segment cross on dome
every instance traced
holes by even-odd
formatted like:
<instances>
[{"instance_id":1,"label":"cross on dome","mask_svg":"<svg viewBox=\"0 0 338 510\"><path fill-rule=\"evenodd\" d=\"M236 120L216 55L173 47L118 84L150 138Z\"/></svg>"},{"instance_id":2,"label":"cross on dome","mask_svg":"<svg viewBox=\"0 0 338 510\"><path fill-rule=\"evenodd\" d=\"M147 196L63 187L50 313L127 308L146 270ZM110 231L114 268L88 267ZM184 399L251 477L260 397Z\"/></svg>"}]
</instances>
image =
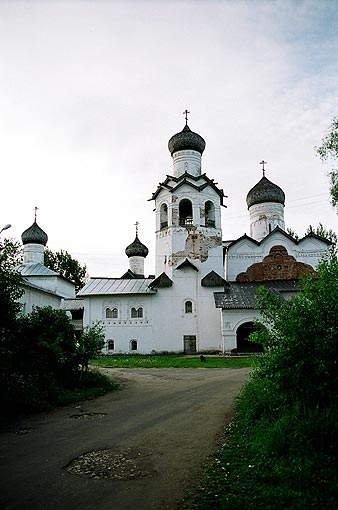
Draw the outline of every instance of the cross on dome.
<instances>
[{"instance_id":1,"label":"cross on dome","mask_svg":"<svg viewBox=\"0 0 338 510\"><path fill-rule=\"evenodd\" d=\"M262 165L263 177L265 177L265 169L264 165L268 163L267 162L263 160L259 163Z\"/></svg>"},{"instance_id":2,"label":"cross on dome","mask_svg":"<svg viewBox=\"0 0 338 510\"><path fill-rule=\"evenodd\" d=\"M135 224L134 223L136 230L136 236L138 236L138 227L139 223L137 220Z\"/></svg>"},{"instance_id":3,"label":"cross on dome","mask_svg":"<svg viewBox=\"0 0 338 510\"><path fill-rule=\"evenodd\" d=\"M191 112L186 109L183 113L184 116L185 114L185 118L186 124L187 126L188 118L188 114Z\"/></svg>"},{"instance_id":4,"label":"cross on dome","mask_svg":"<svg viewBox=\"0 0 338 510\"><path fill-rule=\"evenodd\" d=\"M37 212L39 208L36 206L34 208L34 219L35 223L37 219Z\"/></svg>"}]
</instances>

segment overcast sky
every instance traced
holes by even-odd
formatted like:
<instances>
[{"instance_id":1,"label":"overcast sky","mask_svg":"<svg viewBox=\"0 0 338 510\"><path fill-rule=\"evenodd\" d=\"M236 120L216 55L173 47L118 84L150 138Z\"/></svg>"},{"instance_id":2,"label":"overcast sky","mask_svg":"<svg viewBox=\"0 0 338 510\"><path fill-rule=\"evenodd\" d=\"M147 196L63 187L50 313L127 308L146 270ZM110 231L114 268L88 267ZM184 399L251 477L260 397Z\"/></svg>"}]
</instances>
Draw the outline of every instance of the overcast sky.
<instances>
[{"instance_id":1,"label":"overcast sky","mask_svg":"<svg viewBox=\"0 0 338 510\"><path fill-rule=\"evenodd\" d=\"M183 110L190 109L189 126L207 140L201 168L228 196L223 213L223 239L234 239L249 232L249 218L245 200L248 191L261 177L260 160L268 161L266 176L284 190L286 195L285 224L302 236L309 224L317 226L320 220L326 227L338 231L338 218L329 202L327 171L331 168L322 164L315 152L338 109L338 0L222 1L34 1L0 1L0 162L1 180L0 223L12 223L12 228L2 234L20 239L21 233L34 222L34 206L39 207L38 223L49 236L48 246L54 251L64 249L87 265L90 276L120 276L128 269L128 260L123 251L135 238L135 221L139 222L139 238L151 251L146 260L146 273L155 273L155 229L154 202L148 201L160 181L172 172L172 161L167 145L169 138L184 127Z\"/></svg>"}]
</instances>

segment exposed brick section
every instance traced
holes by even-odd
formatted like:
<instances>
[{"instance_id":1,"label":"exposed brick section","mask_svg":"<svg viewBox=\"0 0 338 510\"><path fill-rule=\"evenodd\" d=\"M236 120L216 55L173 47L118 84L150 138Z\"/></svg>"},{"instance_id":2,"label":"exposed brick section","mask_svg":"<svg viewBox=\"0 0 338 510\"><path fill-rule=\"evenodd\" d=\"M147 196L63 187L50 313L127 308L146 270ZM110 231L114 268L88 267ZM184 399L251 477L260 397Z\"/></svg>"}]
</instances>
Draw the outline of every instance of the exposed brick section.
<instances>
[{"instance_id":1,"label":"exposed brick section","mask_svg":"<svg viewBox=\"0 0 338 510\"><path fill-rule=\"evenodd\" d=\"M255 263L248 268L246 272L243 272L237 275L236 281L241 282L255 282L271 280L290 280L299 279L302 275L310 273L316 274L315 270L308 264L298 262L293 256L289 255L285 247L278 245L273 247L272 247L268 255L259 263Z\"/></svg>"}]
</instances>

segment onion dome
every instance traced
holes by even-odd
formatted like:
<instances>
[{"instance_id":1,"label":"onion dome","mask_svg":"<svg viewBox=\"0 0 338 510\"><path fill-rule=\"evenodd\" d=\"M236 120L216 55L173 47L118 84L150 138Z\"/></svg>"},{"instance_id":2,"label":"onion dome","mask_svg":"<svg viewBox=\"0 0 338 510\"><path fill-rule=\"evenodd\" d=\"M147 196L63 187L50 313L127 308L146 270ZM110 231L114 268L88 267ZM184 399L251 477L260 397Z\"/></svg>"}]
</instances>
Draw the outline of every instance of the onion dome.
<instances>
[{"instance_id":1,"label":"onion dome","mask_svg":"<svg viewBox=\"0 0 338 510\"><path fill-rule=\"evenodd\" d=\"M189 150L193 150L198 152L202 155L205 148L206 143L204 139L198 134L190 130L189 126L186 124L182 131L176 134L171 137L168 143L168 147L172 156L176 151Z\"/></svg>"},{"instance_id":2,"label":"onion dome","mask_svg":"<svg viewBox=\"0 0 338 510\"><path fill-rule=\"evenodd\" d=\"M23 232L21 236L22 242L25 245L31 243L44 245L44 247L47 243L48 239L47 235L37 224L35 220L34 223L27 229Z\"/></svg>"},{"instance_id":3,"label":"onion dome","mask_svg":"<svg viewBox=\"0 0 338 510\"><path fill-rule=\"evenodd\" d=\"M148 254L149 250L148 249L145 245L141 243L137 235L134 241L134 242L129 245L125 250L125 252L128 257L128 258L136 256L144 257L145 258Z\"/></svg>"},{"instance_id":4,"label":"onion dome","mask_svg":"<svg viewBox=\"0 0 338 510\"><path fill-rule=\"evenodd\" d=\"M248 192L246 200L248 208L256 204L268 202L272 202L279 203L284 205L285 201L285 195L282 189L278 186L270 181L264 176L263 176L259 182Z\"/></svg>"}]
</instances>

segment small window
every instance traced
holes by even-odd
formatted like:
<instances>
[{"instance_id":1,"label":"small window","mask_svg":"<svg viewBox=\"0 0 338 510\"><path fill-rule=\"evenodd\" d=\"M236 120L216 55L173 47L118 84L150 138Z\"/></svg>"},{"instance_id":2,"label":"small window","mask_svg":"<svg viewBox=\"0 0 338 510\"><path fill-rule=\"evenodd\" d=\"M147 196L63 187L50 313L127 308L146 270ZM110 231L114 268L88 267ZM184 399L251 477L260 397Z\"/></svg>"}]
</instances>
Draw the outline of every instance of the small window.
<instances>
[{"instance_id":1,"label":"small window","mask_svg":"<svg viewBox=\"0 0 338 510\"><path fill-rule=\"evenodd\" d=\"M192 302L190 301L186 301L185 304L185 313L192 313Z\"/></svg>"},{"instance_id":2,"label":"small window","mask_svg":"<svg viewBox=\"0 0 338 510\"><path fill-rule=\"evenodd\" d=\"M137 309L133 307L132 309L131 307L131 318L142 318L143 316L143 309L144 308L140 307Z\"/></svg>"},{"instance_id":3,"label":"small window","mask_svg":"<svg viewBox=\"0 0 338 510\"><path fill-rule=\"evenodd\" d=\"M133 351L137 350L138 347L137 342L136 340L131 340L130 345L130 350Z\"/></svg>"},{"instance_id":4,"label":"small window","mask_svg":"<svg viewBox=\"0 0 338 510\"><path fill-rule=\"evenodd\" d=\"M113 308L112 313L112 318L118 318L118 310L117 308Z\"/></svg>"},{"instance_id":5,"label":"small window","mask_svg":"<svg viewBox=\"0 0 338 510\"><path fill-rule=\"evenodd\" d=\"M167 203L166 205L165 203L161 205L160 212L160 228L162 229L167 227L168 225L168 210Z\"/></svg>"},{"instance_id":6,"label":"small window","mask_svg":"<svg viewBox=\"0 0 338 510\"><path fill-rule=\"evenodd\" d=\"M106 308L106 315L105 313L106 318L111 318L113 317L112 310L108 308Z\"/></svg>"},{"instance_id":7,"label":"small window","mask_svg":"<svg viewBox=\"0 0 338 510\"><path fill-rule=\"evenodd\" d=\"M108 350L114 350L115 346L114 344L114 340L108 340L107 345Z\"/></svg>"}]
</instances>

